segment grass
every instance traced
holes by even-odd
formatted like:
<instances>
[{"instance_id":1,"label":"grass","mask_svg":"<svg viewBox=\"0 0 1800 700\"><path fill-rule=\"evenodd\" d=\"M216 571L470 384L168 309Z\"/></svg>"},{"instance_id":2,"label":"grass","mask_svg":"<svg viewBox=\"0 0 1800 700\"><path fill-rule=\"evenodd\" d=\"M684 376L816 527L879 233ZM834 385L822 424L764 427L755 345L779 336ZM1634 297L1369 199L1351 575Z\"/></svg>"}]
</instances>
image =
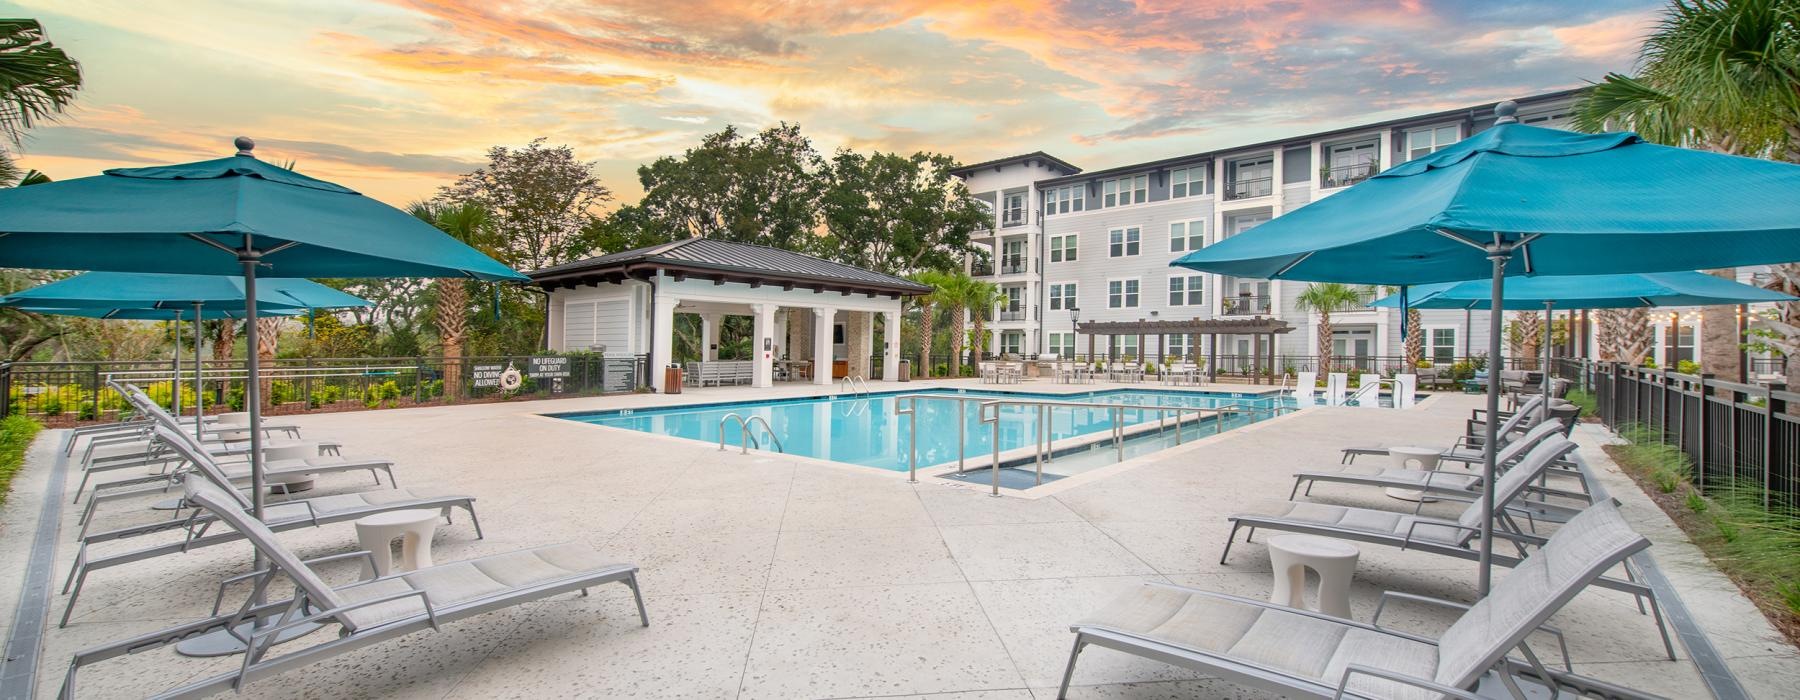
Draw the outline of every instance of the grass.
<instances>
[{"instance_id":1,"label":"grass","mask_svg":"<svg viewBox=\"0 0 1800 700\"><path fill-rule=\"evenodd\" d=\"M1598 417L1598 408L1597 399L1594 394L1580 389L1572 389L1566 394L1565 399L1581 408L1581 415L1591 417Z\"/></svg>"},{"instance_id":2,"label":"grass","mask_svg":"<svg viewBox=\"0 0 1800 700\"><path fill-rule=\"evenodd\" d=\"M1800 643L1800 507L1769 496L1760 484L1711 482L1706 494L1693 487L1693 464L1678 447L1663 442L1660 434L1643 426L1623 425L1617 433L1629 443L1607 448L1617 462L1643 485L1652 497L1715 563L1741 588L1790 639Z\"/></svg>"},{"instance_id":3,"label":"grass","mask_svg":"<svg viewBox=\"0 0 1800 700\"><path fill-rule=\"evenodd\" d=\"M34 438L42 426L36 421L21 415L15 415L0 422L0 504L4 504L6 497L10 490L10 482L13 476L24 464L26 451Z\"/></svg>"}]
</instances>

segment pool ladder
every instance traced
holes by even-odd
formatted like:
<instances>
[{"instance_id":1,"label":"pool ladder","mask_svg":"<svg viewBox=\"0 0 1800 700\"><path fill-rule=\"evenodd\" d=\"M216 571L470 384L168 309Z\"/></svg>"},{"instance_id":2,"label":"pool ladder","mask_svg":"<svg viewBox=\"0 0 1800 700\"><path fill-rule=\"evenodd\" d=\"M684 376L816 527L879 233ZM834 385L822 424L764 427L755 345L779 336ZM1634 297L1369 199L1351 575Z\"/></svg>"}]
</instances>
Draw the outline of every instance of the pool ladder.
<instances>
[{"instance_id":1,"label":"pool ladder","mask_svg":"<svg viewBox=\"0 0 1800 700\"><path fill-rule=\"evenodd\" d=\"M845 376L840 383L840 392L852 396L866 396L871 392L865 380L859 376Z\"/></svg>"},{"instance_id":2,"label":"pool ladder","mask_svg":"<svg viewBox=\"0 0 1800 700\"><path fill-rule=\"evenodd\" d=\"M719 450L723 452L726 448L725 441L725 427L731 420L735 419L740 427L740 436L741 454L747 454L752 447L761 450L760 443L751 429L752 425L760 424L764 428L771 440L774 450L778 453L785 453L782 444L770 425L762 416L752 416L746 420L742 415L734 412L722 417L719 424Z\"/></svg>"}]
</instances>

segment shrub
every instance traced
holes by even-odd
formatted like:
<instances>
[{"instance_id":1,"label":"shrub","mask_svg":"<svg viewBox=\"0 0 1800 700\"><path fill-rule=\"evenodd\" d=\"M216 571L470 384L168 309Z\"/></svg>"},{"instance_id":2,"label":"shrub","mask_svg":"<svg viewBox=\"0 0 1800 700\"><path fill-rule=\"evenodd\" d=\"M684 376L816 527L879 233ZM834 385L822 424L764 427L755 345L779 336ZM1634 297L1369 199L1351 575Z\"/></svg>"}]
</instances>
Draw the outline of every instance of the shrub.
<instances>
[{"instance_id":1,"label":"shrub","mask_svg":"<svg viewBox=\"0 0 1800 700\"><path fill-rule=\"evenodd\" d=\"M1679 360L1676 366L1676 372L1684 374L1696 375L1700 373L1700 368L1698 364L1690 360Z\"/></svg>"},{"instance_id":2,"label":"shrub","mask_svg":"<svg viewBox=\"0 0 1800 700\"><path fill-rule=\"evenodd\" d=\"M342 397L342 387L337 385L325 385L314 390L309 397L309 408L316 408L338 402Z\"/></svg>"},{"instance_id":3,"label":"shrub","mask_svg":"<svg viewBox=\"0 0 1800 700\"><path fill-rule=\"evenodd\" d=\"M21 414L14 414L0 422L0 504L4 503L10 484L10 479L24 463L26 450L42 426L35 421Z\"/></svg>"},{"instance_id":4,"label":"shrub","mask_svg":"<svg viewBox=\"0 0 1800 700\"><path fill-rule=\"evenodd\" d=\"M42 395L40 406L43 413L47 416L60 416L64 410L60 391L53 391Z\"/></svg>"}]
</instances>

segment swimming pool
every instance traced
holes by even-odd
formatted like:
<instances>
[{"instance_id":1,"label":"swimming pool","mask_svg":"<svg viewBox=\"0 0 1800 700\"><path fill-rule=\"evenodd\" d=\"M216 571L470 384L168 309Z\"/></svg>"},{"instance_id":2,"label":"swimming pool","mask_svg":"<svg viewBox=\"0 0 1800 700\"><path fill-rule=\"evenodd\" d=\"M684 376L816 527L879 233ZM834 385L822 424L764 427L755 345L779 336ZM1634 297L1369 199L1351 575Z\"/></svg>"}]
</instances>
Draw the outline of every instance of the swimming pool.
<instances>
[{"instance_id":1,"label":"swimming pool","mask_svg":"<svg viewBox=\"0 0 1800 700\"><path fill-rule=\"evenodd\" d=\"M977 403L951 397L1044 400L1130 406L1174 406L1200 408L1239 406L1252 410L1266 410L1278 404L1292 405L1288 399L1260 395L1170 390L1110 390L1067 394L939 389L903 393L931 397L912 400L916 417L897 412L905 406L895 393L696 405L664 408L556 414L552 417L718 444L722 419L734 413L748 419L755 415L768 422L784 453L898 471L907 471L910 430L915 419L918 427L917 460L919 468L955 461L958 456L958 422L962 424L965 454L975 458L992 453L993 426L979 422ZM1111 434L1114 411L1108 407L1052 410L1048 429L1052 440ZM1029 447L1039 434L1037 408L1008 406L1000 414L1000 450ZM1128 427L1158 420L1159 411L1123 409L1121 422ZM734 420L724 429L725 445L739 447L741 432ZM1224 428L1236 427L1266 416L1244 413L1225 422ZM761 448L772 447L759 426L756 431Z\"/></svg>"}]
</instances>

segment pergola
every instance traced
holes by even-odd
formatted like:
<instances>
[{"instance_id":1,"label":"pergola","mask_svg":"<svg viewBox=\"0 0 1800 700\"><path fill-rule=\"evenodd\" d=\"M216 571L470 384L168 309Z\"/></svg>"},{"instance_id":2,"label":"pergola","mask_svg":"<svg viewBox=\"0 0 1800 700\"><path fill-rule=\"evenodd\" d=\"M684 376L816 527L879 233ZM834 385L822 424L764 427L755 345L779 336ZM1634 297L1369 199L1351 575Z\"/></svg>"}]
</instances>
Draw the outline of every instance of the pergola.
<instances>
[{"instance_id":1,"label":"pergola","mask_svg":"<svg viewBox=\"0 0 1800 700\"><path fill-rule=\"evenodd\" d=\"M1267 367L1273 370L1276 365L1276 336L1296 329L1285 320L1265 318L1111 321L1091 321L1076 324L1076 332L1089 334L1088 357L1094 358L1095 336L1108 336L1108 360L1115 360L1118 337L1135 335L1138 339L1137 347L1144 350L1146 336L1155 336L1157 340L1157 360L1160 364L1164 359L1167 338L1169 334L1209 335L1207 372L1209 381L1216 380L1218 335L1252 335L1254 340L1251 377L1253 383L1262 383L1263 358L1268 360Z\"/></svg>"}]
</instances>

